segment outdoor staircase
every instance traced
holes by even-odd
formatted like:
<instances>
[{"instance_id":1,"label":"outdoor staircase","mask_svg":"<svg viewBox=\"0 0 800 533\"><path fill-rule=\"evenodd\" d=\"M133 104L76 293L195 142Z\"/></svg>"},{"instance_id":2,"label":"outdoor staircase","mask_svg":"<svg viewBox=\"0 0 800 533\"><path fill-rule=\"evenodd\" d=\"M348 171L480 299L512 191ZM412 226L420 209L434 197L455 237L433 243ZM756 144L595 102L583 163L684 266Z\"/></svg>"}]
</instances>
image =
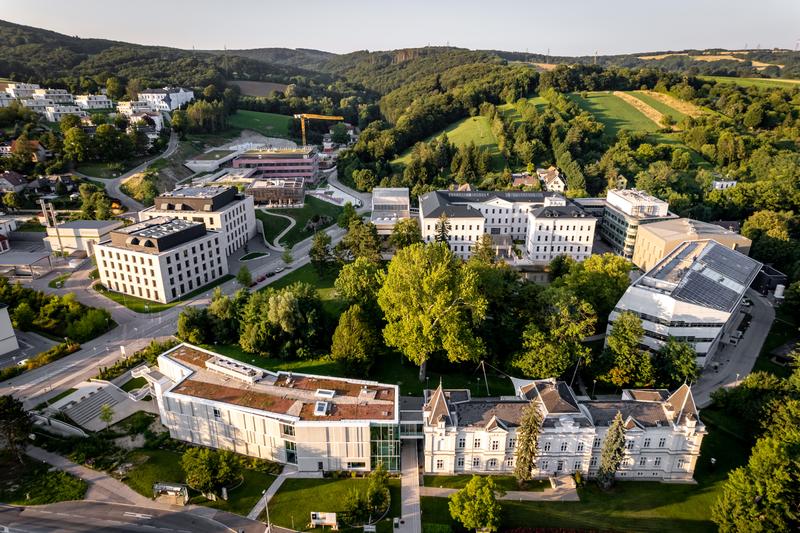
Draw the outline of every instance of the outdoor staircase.
<instances>
[{"instance_id":1,"label":"outdoor staircase","mask_svg":"<svg viewBox=\"0 0 800 533\"><path fill-rule=\"evenodd\" d=\"M76 403L72 403L62 410L64 413L77 424L82 426L93 419L99 416L102 405L107 404L110 406L116 405L119 401L104 389L101 389L90 393Z\"/></svg>"}]
</instances>

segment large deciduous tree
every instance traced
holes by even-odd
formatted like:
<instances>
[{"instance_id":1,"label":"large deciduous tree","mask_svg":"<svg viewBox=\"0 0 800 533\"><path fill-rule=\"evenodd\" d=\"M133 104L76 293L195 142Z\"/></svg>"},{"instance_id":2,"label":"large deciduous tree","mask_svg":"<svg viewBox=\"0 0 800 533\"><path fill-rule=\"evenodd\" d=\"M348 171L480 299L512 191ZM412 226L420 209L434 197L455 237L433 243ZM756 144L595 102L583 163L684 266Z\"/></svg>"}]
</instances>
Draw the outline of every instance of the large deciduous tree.
<instances>
[{"instance_id":1,"label":"large deciduous tree","mask_svg":"<svg viewBox=\"0 0 800 533\"><path fill-rule=\"evenodd\" d=\"M189 448L183 455L181 459L181 465L186 475L186 481L189 486L205 494L214 493L232 483L239 477L241 470L241 461L234 453L226 450L214 450L206 448Z\"/></svg>"},{"instance_id":2,"label":"large deciduous tree","mask_svg":"<svg viewBox=\"0 0 800 533\"><path fill-rule=\"evenodd\" d=\"M397 249L401 249L416 243L422 242L422 236L418 221L413 218L399 220L395 225L389 238L389 243Z\"/></svg>"},{"instance_id":3,"label":"large deciduous tree","mask_svg":"<svg viewBox=\"0 0 800 533\"><path fill-rule=\"evenodd\" d=\"M497 531L500 524L501 514L501 507L497 499L498 494L502 495L503 491L495 486L494 480L490 477L473 475L472 479L468 482L464 488L450 496L448 506L452 518L462 524L465 528L491 532Z\"/></svg>"},{"instance_id":4,"label":"large deciduous tree","mask_svg":"<svg viewBox=\"0 0 800 533\"><path fill-rule=\"evenodd\" d=\"M340 316L339 323L333 335L331 349L331 356L333 360L338 361L349 374L366 377L368 371L374 360L378 342L371 325L365 318L361 307L355 303Z\"/></svg>"},{"instance_id":5,"label":"large deciduous tree","mask_svg":"<svg viewBox=\"0 0 800 533\"><path fill-rule=\"evenodd\" d=\"M339 295L352 303L358 303L366 310L377 310L377 297L382 284L385 273L381 265L366 258L360 257L353 262L346 264L342 267L336 280L334 286Z\"/></svg>"},{"instance_id":6,"label":"large deciduous tree","mask_svg":"<svg viewBox=\"0 0 800 533\"><path fill-rule=\"evenodd\" d=\"M351 222L347 233L337 247L339 257L346 261L351 261L359 258L363 258L375 262L381 261L381 248L376 226L370 222L364 223L359 217Z\"/></svg>"},{"instance_id":7,"label":"large deciduous tree","mask_svg":"<svg viewBox=\"0 0 800 533\"><path fill-rule=\"evenodd\" d=\"M415 244L399 251L390 263L384 283L378 294L378 302L384 313L387 323L383 333L387 345L398 348L408 359L420 366L420 378L424 379L426 362L436 353L443 352L451 362L473 360L484 353L484 345L475 334L473 327L484 318L487 302L478 289L478 279L476 273L463 267L445 243L435 243L429 245Z\"/></svg>"},{"instance_id":8,"label":"large deciduous tree","mask_svg":"<svg viewBox=\"0 0 800 533\"><path fill-rule=\"evenodd\" d=\"M654 354L653 363L658 384L667 388L671 388L684 382L691 382L697 379L699 371L696 361L697 354L691 344L670 337L667 342Z\"/></svg>"},{"instance_id":9,"label":"large deciduous tree","mask_svg":"<svg viewBox=\"0 0 800 533\"><path fill-rule=\"evenodd\" d=\"M516 443L514 475L520 485L532 479L533 471L538 453L538 445L539 437L543 420L542 414L536 402L532 402L527 405L523 411L520 425L516 430Z\"/></svg>"},{"instance_id":10,"label":"large deciduous tree","mask_svg":"<svg viewBox=\"0 0 800 533\"><path fill-rule=\"evenodd\" d=\"M627 288L630 282L628 275L632 267L631 263L622 257L609 253L599 255L592 255L583 262L570 264L569 271L561 280L564 285L575 294L589 302L599 317L607 317Z\"/></svg>"},{"instance_id":11,"label":"large deciduous tree","mask_svg":"<svg viewBox=\"0 0 800 533\"><path fill-rule=\"evenodd\" d=\"M624 423L621 413L617 412L609 427L604 439L597 476L597 481L601 488L608 489L613 486L616 474L624 458L625 442L625 432Z\"/></svg>"},{"instance_id":12,"label":"large deciduous tree","mask_svg":"<svg viewBox=\"0 0 800 533\"><path fill-rule=\"evenodd\" d=\"M314 234L309 254L310 262L315 270L320 274L324 274L331 267L333 260L333 255L331 247L331 236L324 231L320 231Z\"/></svg>"},{"instance_id":13,"label":"large deciduous tree","mask_svg":"<svg viewBox=\"0 0 800 533\"><path fill-rule=\"evenodd\" d=\"M29 414L23 407L22 402L9 395L0 396L0 437L0 441L9 452L21 462L25 443L33 427L33 422Z\"/></svg>"},{"instance_id":14,"label":"large deciduous tree","mask_svg":"<svg viewBox=\"0 0 800 533\"><path fill-rule=\"evenodd\" d=\"M618 387L631 386L648 386L652 384L654 373L651 357L649 353L639 347L644 335L644 329L640 318L632 312L626 311L619 314L611 327L611 331L606 340L607 346L602 357L606 372L602 378Z\"/></svg>"}]
</instances>

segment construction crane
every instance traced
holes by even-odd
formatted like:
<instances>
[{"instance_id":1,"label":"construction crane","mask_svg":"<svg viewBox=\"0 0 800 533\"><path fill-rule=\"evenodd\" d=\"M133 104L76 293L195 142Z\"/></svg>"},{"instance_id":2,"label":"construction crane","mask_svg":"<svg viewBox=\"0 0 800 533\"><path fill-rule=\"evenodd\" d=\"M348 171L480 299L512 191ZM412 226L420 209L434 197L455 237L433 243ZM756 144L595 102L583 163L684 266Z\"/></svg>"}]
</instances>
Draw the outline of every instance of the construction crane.
<instances>
[{"instance_id":1,"label":"construction crane","mask_svg":"<svg viewBox=\"0 0 800 533\"><path fill-rule=\"evenodd\" d=\"M343 121L345 117L339 116L332 116L313 114L295 114L294 118L300 119L301 123L301 127L302 135L303 146L307 146L306 131L306 120L318 120L339 121Z\"/></svg>"}]
</instances>

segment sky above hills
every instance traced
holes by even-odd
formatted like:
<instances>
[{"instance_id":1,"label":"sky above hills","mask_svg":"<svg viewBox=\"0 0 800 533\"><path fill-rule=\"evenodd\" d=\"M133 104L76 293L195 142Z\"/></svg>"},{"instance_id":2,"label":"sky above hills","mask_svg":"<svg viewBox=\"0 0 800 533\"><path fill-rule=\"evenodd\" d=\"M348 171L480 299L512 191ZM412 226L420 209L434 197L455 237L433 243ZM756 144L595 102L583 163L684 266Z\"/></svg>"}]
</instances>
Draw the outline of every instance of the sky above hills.
<instances>
[{"instance_id":1,"label":"sky above hills","mask_svg":"<svg viewBox=\"0 0 800 533\"><path fill-rule=\"evenodd\" d=\"M800 37L800 3L796 0L673 0L665 3L648 0L493 0L401 0L276 1L270 0L143 0L131 3L114 0L27 0L23 2L0 0L2 19L72 35L192 49L234 49L267 47L312 48L340 53L366 49L380 50L431 45L448 45L476 49L493 49L571 55L607 54L694 48L793 48Z\"/></svg>"}]
</instances>

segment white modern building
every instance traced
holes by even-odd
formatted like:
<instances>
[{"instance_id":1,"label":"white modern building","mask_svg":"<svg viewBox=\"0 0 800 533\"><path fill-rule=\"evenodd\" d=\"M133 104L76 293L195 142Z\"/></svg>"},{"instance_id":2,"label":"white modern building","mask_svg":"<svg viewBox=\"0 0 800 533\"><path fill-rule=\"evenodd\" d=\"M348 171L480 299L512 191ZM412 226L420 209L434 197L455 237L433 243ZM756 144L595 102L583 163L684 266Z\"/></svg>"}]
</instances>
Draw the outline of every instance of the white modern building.
<instances>
[{"instance_id":1,"label":"white modern building","mask_svg":"<svg viewBox=\"0 0 800 533\"><path fill-rule=\"evenodd\" d=\"M82 118L88 116L86 112L76 105L61 105L58 104L46 107L45 112L48 121L53 122L59 122L63 116L74 115Z\"/></svg>"},{"instance_id":2,"label":"white modern building","mask_svg":"<svg viewBox=\"0 0 800 533\"><path fill-rule=\"evenodd\" d=\"M13 351L19 349L19 345L11 321L8 310L8 306L4 303L0 303L0 356Z\"/></svg>"},{"instance_id":3,"label":"white modern building","mask_svg":"<svg viewBox=\"0 0 800 533\"><path fill-rule=\"evenodd\" d=\"M75 96L75 104L82 109L86 110L109 109L113 108L113 102L104 94L95 95L89 94Z\"/></svg>"},{"instance_id":4,"label":"white modern building","mask_svg":"<svg viewBox=\"0 0 800 533\"><path fill-rule=\"evenodd\" d=\"M734 327L743 296L762 268L762 264L713 240L700 240L681 243L626 290L609 317L608 332L621 312L629 311L641 318L645 333L642 343L655 352L671 337L692 344L698 355L697 363L702 367Z\"/></svg>"},{"instance_id":5,"label":"white modern building","mask_svg":"<svg viewBox=\"0 0 800 533\"><path fill-rule=\"evenodd\" d=\"M225 254L224 236L217 232L207 231L203 222L191 222L174 218L158 217L110 231L110 239L94 246L101 283L109 290L149 300L166 303L184 296L215 281L228 273L228 265Z\"/></svg>"},{"instance_id":6,"label":"white modern building","mask_svg":"<svg viewBox=\"0 0 800 533\"><path fill-rule=\"evenodd\" d=\"M8 94L13 98L20 99L31 98L35 91L41 87L37 84L35 84L16 82L12 82L7 85L5 91Z\"/></svg>"},{"instance_id":7,"label":"white modern building","mask_svg":"<svg viewBox=\"0 0 800 533\"><path fill-rule=\"evenodd\" d=\"M549 196L544 198L544 205L535 209L528 214L528 229L526 243L527 256L532 263L548 264L558 256L566 256L578 261L583 261L591 255L595 231L596 219L586 213L586 211L562 197Z\"/></svg>"},{"instance_id":8,"label":"white modern building","mask_svg":"<svg viewBox=\"0 0 800 533\"><path fill-rule=\"evenodd\" d=\"M628 259L633 258L636 237L639 226L650 223L678 217L674 214L669 212L668 202L659 199L645 192L634 189L608 190L600 232L601 236L612 248L616 253Z\"/></svg>"},{"instance_id":9,"label":"white modern building","mask_svg":"<svg viewBox=\"0 0 800 533\"><path fill-rule=\"evenodd\" d=\"M532 474L538 479L578 472L589 477L597 474L604 438L614 417L620 412L625 425L625 457L616 475L620 479L681 482L690 483L706 430L699 418L690 388L685 384L672 393L666 390L625 390L619 400L578 400L565 382L553 380L514 380L516 396L495 398L472 398L469 390L444 390L440 387L426 393L424 411L424 473L429 474L513 474L517 448L517 432L524 411L530 404L539 409L543 417L535 468Z\"/></svg>"},{"instance_id":10,"label":"white modern building","mask_svg":"<svg viewBox=\"0 0 800 533\"><path fill-rule=\"evenodd\" d=\"M491 235L495 246L510 248L517 243L534 252L532 262L548 262L542 257L550 251L551 236L565 244L557 244L553 252L581 257L586 253L582 244L580 253L574 243L581 242L586 238L587 226L591 225L592 236L587 243L591 254L594 225L589 222L590 218L578 205L557 193L517 191L434 191L420 196L420 224L424 242L435 241L437 223L443 214L449 223L449 244L454 253L462 259L470 258L474 246L484 233ZM548 236L547 252L543 249L545 233L534 235L531 242L529 231L531 227L537 231L541 222L543 232L559 232ZM543 220L554 218L557 213L565 217L561 224L544 224ZM535 259L537 237L540 246L539 259ZM530 217L533 213L537 222L531 226ZM582 225L573 223L578 220L584 220L583 230L579 229ZM540 211L547 204L549 211ZM568 250L572 241L573 251ZM534 214L538 209L539 217Z\"/></svg>"},{"instance_id":11,"label":"white modern building","mask_svg":"<svg viewBox=\"0 0 800 533\"><path fill-rule=\"evenodd\" d=\"M69 253L78 252L84 252L90 257L94 252L94 246L101 242L108 240L111 232L124 224L117 220L77 220L62 223L55 227L46 228L47 235L44 239L45 248L50 251L57 251Z\"/></svg>"},{"instance_id":12,"label":"white modern building","mask_svg":"<svg viewBox=\"0 0 800 533\"><path fill-rule=\"evenodd\" d=\"M389 471L398 471L400 455L398 386L368 381L284 372L273 372L185 343L159 355L157 369L136 368L133 374L145 376L151 386L157 403L162 424L169 429L170 437L199 445L230 450L242 454L296 466L300 472L335 471L368 471L381 462Z\"/></svg>"},{"instance_id":13,"label":"white modern building","mask_svg":"<svg viewBox=\"0 0 800 533\"><path fill-rule=\"evenodd\" d=\"M712 180L712 190L723 190L731 188L737 186L737 180L725 179L721 179L717 180Z\"/></svg>"},{"instance_id":14,"label":"white modern building","mask_svg":"<svg viewBox=\"0 0 800 533\"><path fill-rule=\"evenodd\" d=\"M65 89L57 89L41 88L39 89L35 89L31 97L36 100L46 100L58 104L64 104L69 105L74 104L75 97Z\"/></svg>"},{"instance_id":15,"label":"white modern building","mask_svg":"<svg viewBox=\"0 0 800 533\"><path fill-rule=\"evenodd\" d=\"M243 246L256 235L255 213L253 196L240 195L235 187L203 187L185 186L161 194L154 199L154 205L138 213L141 221L162 217L167 217L201 223L208 229L218 233L224 255L228 256Z\"/></svg>"},{"instance_id":16,"label":"white modern building","mask_svg":"<svg viewBox=\"0 0 800 533\"><path fill-rule=\"evenodd\" d=\"M20 103L26 108L36 113L41 114L45 114L48 107L56 105L53 101L46 99L40 99L26 98L20 100Z\"/></svg>"},{"instance_id":17,"label":"white modern building","mask_svg":"<svg viewBox=\"0 0 800 533\"><path fill-rule=\"evenodd\" d=\"M12 96L5 92L0 92L0 108L3 108L11 106L11 103L16 100Z\"/></svg>"},{"instance_id":18,"label":"white modern building","mask_svg":"<svg viewBox=\"0 0 800 533\"><path fill-rule=\"evenodd\" d=\"M150 102L144 101L121 101L117 103L117 111L124 116L129 116L136 113L159 112L155 105Z\"/></svg>"},{"instance_id":19,"label":"white modern building","mask_svg":"<svg viewBox=\"0 0 800 533\"><path fill-rule=\"evenodd\" d=\"M138 100L150 103L157 111L173 111L190 102L194 99L194 95L193 91L179 87L166 87L159 89L151 89L138 93Z\"/></svg>"},{"instance_id":20,"label":"white modern building","mask_svg":"<svg viewBox=\"0 0 800 533\"><path fill-rule=\"evenodd\" d=\"M410 218L410 197L408 188L374 188L372 191L372 208L370 220L376 227L379 235L390 235L398 221Z\"/></svg>"}]
</instances>

